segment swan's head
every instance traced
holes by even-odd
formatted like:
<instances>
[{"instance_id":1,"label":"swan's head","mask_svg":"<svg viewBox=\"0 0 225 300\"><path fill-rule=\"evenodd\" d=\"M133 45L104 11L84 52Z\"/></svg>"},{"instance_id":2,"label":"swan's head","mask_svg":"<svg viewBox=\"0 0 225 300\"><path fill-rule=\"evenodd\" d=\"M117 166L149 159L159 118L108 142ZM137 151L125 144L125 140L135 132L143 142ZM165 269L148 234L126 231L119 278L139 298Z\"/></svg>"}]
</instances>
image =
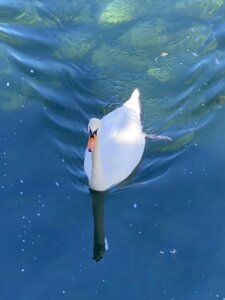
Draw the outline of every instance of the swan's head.
<instances>
[{"instance_id":1,"label":"swan's head","mask_svg":"<svg viewBox=\"0 0 225 300\"><path fill-rule=\"evenodd\" d=\"M95 144L97 139L98 131L100 127L102 121L96 118L91 118L88 125L88 130L89 136L87 148L89 152L92 152L94 149Z\"/></svg>"}]
</instances>

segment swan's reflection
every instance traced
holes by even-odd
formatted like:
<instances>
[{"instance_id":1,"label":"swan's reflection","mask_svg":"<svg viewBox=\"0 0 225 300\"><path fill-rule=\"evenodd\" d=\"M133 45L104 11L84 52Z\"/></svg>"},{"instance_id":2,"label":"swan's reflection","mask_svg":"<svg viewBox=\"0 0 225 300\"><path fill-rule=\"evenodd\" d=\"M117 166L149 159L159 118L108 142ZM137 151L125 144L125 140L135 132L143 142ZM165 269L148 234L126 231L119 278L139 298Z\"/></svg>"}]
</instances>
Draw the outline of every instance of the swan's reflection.
<instances>
[{"instance_id":1,"label":"swan's reflection","mask_svg":"<svg viewBox=\"0 0 225 300\"><path fill-rule=\"evenodd\" d=\"M97 262L101 260L104 256L105 250L106 250L105 243L104 219L104 204L105 194L107 194L103 192L99 192L91 190L90 191L92 198L93 211L94 231L94 239L93 256L92 258Z\"/></svg>"}]
</instances>

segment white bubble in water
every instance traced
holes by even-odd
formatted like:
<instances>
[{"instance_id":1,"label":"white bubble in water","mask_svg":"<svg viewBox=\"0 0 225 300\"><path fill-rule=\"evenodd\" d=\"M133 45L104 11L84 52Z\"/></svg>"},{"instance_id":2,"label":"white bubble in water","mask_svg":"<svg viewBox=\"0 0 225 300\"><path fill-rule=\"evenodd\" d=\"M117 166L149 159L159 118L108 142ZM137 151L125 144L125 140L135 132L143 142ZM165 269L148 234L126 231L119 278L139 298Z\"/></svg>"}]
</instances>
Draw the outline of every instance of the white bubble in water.
<instances>
[{"instance_id":1,"label":"white bubble in water","mask_svg":"<svg viewBox=\"0 0 225 300\"><path fill-rule=\"evenodd\" d=\"M177 252L177 250L173 248L173 249L170 250L171 255L172 254L176 254Z\"/></svg>"}]
</instances>

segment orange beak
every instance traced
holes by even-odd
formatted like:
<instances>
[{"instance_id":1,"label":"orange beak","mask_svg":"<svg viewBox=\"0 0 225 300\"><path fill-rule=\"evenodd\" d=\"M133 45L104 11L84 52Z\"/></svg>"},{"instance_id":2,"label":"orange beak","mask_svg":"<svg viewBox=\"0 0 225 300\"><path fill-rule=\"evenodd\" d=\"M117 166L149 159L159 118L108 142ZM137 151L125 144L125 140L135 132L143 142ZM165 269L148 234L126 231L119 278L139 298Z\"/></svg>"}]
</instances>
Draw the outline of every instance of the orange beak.
<instances>
[{"instance_id":1,"label":"orange beak","mask_svg":"<svg viewBox=\"0 0 225 300\"><path fill-rule=\"evenodd\" d=\"M87 145L87 149L89 152L93 152L96 141L96 135L89 135L88 144Z\"/></svg>"}]
</instances>

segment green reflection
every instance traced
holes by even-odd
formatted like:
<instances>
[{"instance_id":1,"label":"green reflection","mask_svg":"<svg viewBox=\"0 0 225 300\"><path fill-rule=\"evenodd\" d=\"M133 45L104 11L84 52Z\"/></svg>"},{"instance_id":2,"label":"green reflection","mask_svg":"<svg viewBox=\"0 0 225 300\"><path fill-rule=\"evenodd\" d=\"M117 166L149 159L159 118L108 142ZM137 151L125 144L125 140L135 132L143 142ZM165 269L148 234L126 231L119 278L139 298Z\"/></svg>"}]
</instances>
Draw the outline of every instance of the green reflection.
<instances>
[{"instance_id":1,"label":"green reflection","mask_svg":"<svg viewBox=\"0 0 225 300\"><path fill-rule=\"evenodd\" d=\"M202 0L198 1L194 0L184 0L180 1L177 1L175 8L176 8L177 12L181 14L183 18L184 17L188 17L204 19L208 19L212 17L223 4L225 2L222 0Z\"/></svg>"},{"instance_id":2,"label":"green reflection","mask_svg":"<svg viewBox=\"0 0 225 300\"><path fill-rule=\"evenodd\" d=\"M135 0L114 0L106 6L100 14L98 21L101 26L103 27L107 27L124 23L131 21L137 18L142 13L142 9L139 5L139 2Z\"/></svg>"}]
</instances>

